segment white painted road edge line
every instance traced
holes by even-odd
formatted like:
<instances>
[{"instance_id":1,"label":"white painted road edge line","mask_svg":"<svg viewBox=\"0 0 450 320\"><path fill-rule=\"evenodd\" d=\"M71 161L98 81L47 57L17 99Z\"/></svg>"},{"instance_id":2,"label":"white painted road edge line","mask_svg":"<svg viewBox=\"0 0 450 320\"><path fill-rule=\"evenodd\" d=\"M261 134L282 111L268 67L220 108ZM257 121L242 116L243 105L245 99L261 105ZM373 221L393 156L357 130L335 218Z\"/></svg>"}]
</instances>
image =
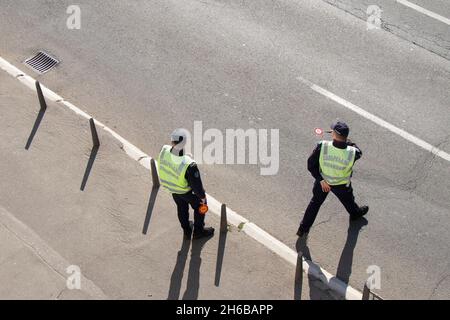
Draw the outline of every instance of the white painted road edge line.
<instances>
[{"instance_id":1,"label":"white painted road edge line","mask_svg":"<svg viewBox=\"0 0 450 320\"><path fill-rule=\"evenodd\" d=\"M396 2L413 9L421 13L440 21L448 25L450 25L450 19L447 18L435 13L417 5L406 0L395 0L398 1Z\"/></svg>"},{"instance_id":2,"label":"white painted road edge line","mask_svg":"<svg viewBox=\"0 0 450 320\"><path fill-rule=\"evenodd\" d=\"M50 247L37 234L8 211L2 207L0 207L0 222L6 229L12 233L25 244L50 267L62 277L65 283L69 275L65 272L71 264ZM99 300L105 300L108 298L103 291L90 280L83 276L81 271L81 291L85 292L94 299Z\"/></svg>"},{"instance_id":3,"label":"white painted road edge line","mask_svg":"<svg viewBox=\"0 0 450 320\"><path fill-rule=\"evenodd\" d=\"M297 253L293 250L268 233L234 211L227 207L227 217L228 223L238 228L244 224L245 233L287 261L295 266L297 259ZM309 261L303 261L303 267L305 273L314 277L323 282L339 295L350 300L361 300L363 294L335 277L317 265ZM95 125L109 133L121 143L126 154L147 169L151 169L150 163L151 157L129 142L114 131L95 119ZM35 79L27 75L4 59L0 57L0 68L19 80L28 87L35 91ZM41 84L43 94L51 101L59 103L63 105L82 117L90 120L91 116ZM220 217L221 213L221 203L212 196L207 193L208 201L208 205L211 212ZM295 255L295 259L291 258Z\"/></svg>"},{"instance_id":4,"label":"white painted road edge line","mask_svg":"<svg viewBox=\"0 0 450 320\"><path fill-rule=\"evenodd\" d=\"M450 154L411 134L405 131L370 113L346 100L319 86L306 79L299 76L297 79L308 86L313 90L318 93L334 101L350 110L371 121L380 126L385 128L403 138L413 143L427 151L445 160L450 161Z\"/></svg>"}]
</instances>

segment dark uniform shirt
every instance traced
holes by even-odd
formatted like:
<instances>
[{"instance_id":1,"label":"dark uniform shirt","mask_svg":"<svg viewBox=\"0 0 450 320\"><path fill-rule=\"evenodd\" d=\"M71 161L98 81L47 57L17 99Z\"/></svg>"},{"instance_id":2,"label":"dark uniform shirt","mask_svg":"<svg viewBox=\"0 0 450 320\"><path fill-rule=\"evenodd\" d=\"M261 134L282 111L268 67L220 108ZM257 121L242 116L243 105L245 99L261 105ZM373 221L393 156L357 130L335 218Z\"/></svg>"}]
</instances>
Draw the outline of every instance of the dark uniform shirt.
<instances>
[{"instance_id":1,"label":"dark uniform shirt","mask_svg":"<svg viewBox=\"0 0 450 320\"><path fill-rule=\"evenodd\" d=\"M318 143L316 147L313 152L308 159L308 169L313 177L317 180L321 181L323 178L320 173L320 166L319 162L322 143ZM333 140L333 146L340 149L344 149L349 145L354 147L358 150L356 150L355 161L361 158L362 154L361 150L356 146L356 144L349 141L345 142L341 142L339 141Z\"/></svg>"},{"instance_id":2,"label":"dark uniform shirt","mask_svg":"<svg viewBox=\"0 0 450 320\"><path fill-rule=\"evenodd\" d=\"M200 198L202 199L206 197L204 187L203 189L202 181L201 179L199 170L196 163L194 162L195 163L191 163L187 170L185 174L185 177L188 182L189 186L191 187L193 192Z\"/></svg>"}]
</instances>

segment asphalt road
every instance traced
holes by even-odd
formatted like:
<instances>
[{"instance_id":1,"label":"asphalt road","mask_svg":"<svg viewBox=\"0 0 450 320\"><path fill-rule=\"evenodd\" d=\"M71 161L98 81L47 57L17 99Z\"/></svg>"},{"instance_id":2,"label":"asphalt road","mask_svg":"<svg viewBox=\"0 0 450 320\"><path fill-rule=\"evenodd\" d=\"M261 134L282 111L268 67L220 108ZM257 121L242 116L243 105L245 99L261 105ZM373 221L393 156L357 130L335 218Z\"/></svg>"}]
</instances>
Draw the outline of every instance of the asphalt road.
<instances>
[{"instance_id":1,"label":"asphalt road","mask_svg":"<svg viewBox=\"0 0 450 320\"><path fill-rule=\"evenodd\" d=\"M423 13L416 10L405 4L410 4L415 5L449 19L450 15L450 6L448 2L444 0L413 0L405 2L402 0L379 0L375 1L369 0L323 0L328 3L341 9L365 21L368 19L368 14L375 14L374 8L368 10L369 6L376 6L381 20L380 27L406 40L424 48L445 58L450 60L450 38L449 25L435 18L431 18Z\"/></svg>"},{"instance_id":2,"label":"asphalt road","mask_svg":"<svg viewBox=\"0 0 450 320\"><path fill-rule=\"evenodd\" d=\"M90 113L154 157L174 127L183 127L192 130L194 120L202 120L204 128L280 129L280 170L276 176L259 176L259 167L247 165L201 165L206 191L294 248L299 220L310 199L313 180L306 169L306 160L318 139L313 134L313 127L325 127L337 119L344 119L351 127L351 138L363 149L363 159L356 164L353 182L358 203L370 205L369 222L357 236L348 231L348 217L336 199L330 196L319 215L309 241L312 258L328 270L361 289L369 266L378 265L381 269L381 294L387 298L427 298L446 299L450 298L449 163L314 92L296 78L303 77L445 151L450 153L450 62L443 57L383 30L368 30L365 21L323 1L245 1L239 0L207 1L79 1L82 17L81 30L68 30L66 9L72 1L19 1L1 0L0 19L0 56L23 69L22 61L43 48L63 61L55 70L37 78L68 100ZM423 25L432 30L436 21L423 18ZM449 11L450 5L442 3L441 15ZM354 261L351 269L342 267L348 259Z\"/></svg>"}]
</instances>

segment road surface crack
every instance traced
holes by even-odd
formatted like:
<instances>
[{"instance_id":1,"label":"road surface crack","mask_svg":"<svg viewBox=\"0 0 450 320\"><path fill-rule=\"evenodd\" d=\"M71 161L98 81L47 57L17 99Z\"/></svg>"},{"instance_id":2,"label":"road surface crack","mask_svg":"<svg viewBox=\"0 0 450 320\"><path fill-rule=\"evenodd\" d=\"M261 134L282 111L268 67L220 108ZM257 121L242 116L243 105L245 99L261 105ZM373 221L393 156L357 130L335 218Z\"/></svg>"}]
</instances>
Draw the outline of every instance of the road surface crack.
<instances>
[{"instance_id":1,"label":"road surface crack","mask_svg":"<svg viewBox=\"0 0 450 320\"><path fill-rule=\"evenodd\" d=\"M398 37L406 40L428 51L438 55L449 61L450 55L449 48L447 45L448 41L441 38L435 34L423 33L421 35L419 31L413 32L398 25L386 22L385 20L381 19L381 29ZM345 12L357 18L367 22L368 16L367 12L360 8L355 7L338 0L323 0L324 2ZM439 43L439 40L441 40L446 43Z\"/></svg>"},{"instance_id":2,"label":"road surface crack","mask_svg":"<svg viewBox=\"0 0 450 320\"><path fill-rule=\"evenodd\" d=\"M63 293L64 292L68 289L67 288L63 288L58 294L55 299L58 300L60 300L60 298Z\"/></svg>"},{"instance_id":3,"label":"road surface crack","mask_svg":"<svg viewBox=\"0 0 450 320\"><path fill-rule=\"evenodd\" d=\"M330 222L335 215L336 217L336 213L334 214L330 214L330 216L325 220L319 222L311 227L311 229L316 228L320 225L325 224Z\"/></svg>"},{"instance_id":4,"label":"road surface crack","mask_svg":"<svg viewBox=\"0 0 450 320\"><path fill-rule=\"evenodd\" d=\"M449 273L447 274L446 274L442 277L441 278L436 284L434 287L432 292L428 299L428 300L432 299L432 298L440 286L444 281L445 280L449 277L450 277L450 273Z\"/></svg>"},{"instance_id":5,"label":"road surface crack","mask_svg":"<svg viewBox=\"0 0 450 320\"><path fill-rule=\"evenodd\" d=\"M448 135L434 148L433 152L428 153L428 155L422 162L419 157L419 159L413 167L412 172L416 173L414 177L411 178L406 182L400 185L401 188L407 191L411 192L417 189L418 186L427 180L434 165L437 155L436 151L441 148L442 145L447 144L450 140L450 135Z\"/></svg>"}]
</instances>

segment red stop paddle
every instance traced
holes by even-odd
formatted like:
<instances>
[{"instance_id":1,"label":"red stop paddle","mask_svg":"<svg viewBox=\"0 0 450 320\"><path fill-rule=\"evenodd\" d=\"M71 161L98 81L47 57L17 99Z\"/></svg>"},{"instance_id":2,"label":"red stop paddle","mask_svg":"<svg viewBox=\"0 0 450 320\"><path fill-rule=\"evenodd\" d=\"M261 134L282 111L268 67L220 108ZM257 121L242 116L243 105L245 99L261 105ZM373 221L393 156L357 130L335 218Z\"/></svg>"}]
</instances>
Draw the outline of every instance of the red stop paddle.
<instances>
[{"instance_id":1,"label":"red stop paddle","mask_svg":"<svg viewBox=\"0 0 450 320\"><path fill-rule=\"evenodd\" d=\"M325 133L332 133L332 131L330 130L324 131L323 129L319 128L315 128L314 131L316 135L321 136Z\"/></svg>"},{"instance_id":2,"label":"red stop paddle","mask_svg":"<svg viewBox=\"0 0 450 320\"><path fill-rule=\"evenodd\" d=\"M323 135L323 130L320 128L315 128L314 131L316 135Z\"/></svg>"}]
</instances>

